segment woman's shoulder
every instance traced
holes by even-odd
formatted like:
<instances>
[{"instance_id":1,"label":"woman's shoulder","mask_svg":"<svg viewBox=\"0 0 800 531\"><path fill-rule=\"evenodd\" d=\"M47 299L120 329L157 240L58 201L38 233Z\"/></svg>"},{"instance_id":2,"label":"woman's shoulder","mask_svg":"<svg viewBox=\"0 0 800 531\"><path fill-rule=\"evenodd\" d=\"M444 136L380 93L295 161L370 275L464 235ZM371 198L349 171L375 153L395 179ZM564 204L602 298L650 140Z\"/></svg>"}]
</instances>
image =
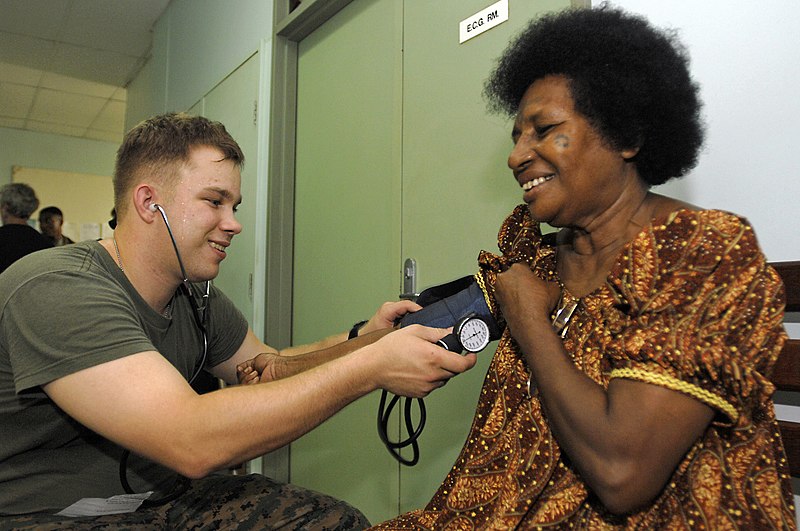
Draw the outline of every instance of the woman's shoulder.
<instances>
[{"instance_id":1,"label":"woman's shoulder","mask_svg":"<svg viewBox=\"0 0 800 531\"><path fill-rule=\"evenodd\" d=\"M735 241L755 239L752 227L748 220L742 216L728 211L715 209L696 209L683 207L653 218L650 225L637 240L641 241L642 236L658 241L662 247L667 243L677 246L684 251L688 251L698 247L704 247L717 243L728 245Z\"/></svg>"},{"instance_id":2,"label":"woman's shoulder","mask_svg":"<svg viewBox=\"0 0 800 531\"><path fill-rule=\"evenodd\" d=\"M713 209L698 209L682 207L652 219L651 223L628 245L617 263L617 268L624 272L629 265L635 264L639 270L657 272L658 284L668 283L679 279L682 283L688 274L700 278L705 275L728 273L734 276L755 265L759 269L763 268L765 260L751 225L746 218L728 211Z\"/></svg>"},{"instance_id":3,"label":"woman's shoulder","mask_svg":"<svg viewBox=\"0 0 800 531\"><path fill-rule=\"evenodd\" d=\"M679 230L687 225L680 225L685 222L690 226L706 225L711 226L750 226L749 222L743 217L729 211L704 208L678 199L656 194L652 194L654 204L651 219L651 226L667 229Z\"/></svg>"}]
</instances>

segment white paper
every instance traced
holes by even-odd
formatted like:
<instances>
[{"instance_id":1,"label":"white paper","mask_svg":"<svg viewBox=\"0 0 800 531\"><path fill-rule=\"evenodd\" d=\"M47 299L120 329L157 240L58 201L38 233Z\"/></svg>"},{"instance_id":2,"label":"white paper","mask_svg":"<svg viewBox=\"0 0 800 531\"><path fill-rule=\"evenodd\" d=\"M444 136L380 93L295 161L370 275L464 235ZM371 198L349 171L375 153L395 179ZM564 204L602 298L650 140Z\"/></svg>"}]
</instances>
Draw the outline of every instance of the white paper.
<instances>
[{"instance_id":1,"label":"white paper","mask_svg":"<svg viewBox=\"0 0 800 531\"><path fill-rule=\"evenodd\" d=\"M152 491L143 493L118 495L107 499L97 498L84 498L78 501L57 513L57 515L70 517L97 516L127 513L136 511L141 505L152 493Z\"/></svg>"},{"instance_id":2,"label":"white paper","mask_svg":"<svg viewBox=\"0 0 800 531\"><path fill-rule=\"evenodd\" d=\"M98 223L82 223L80 226L80 231L79 238L74 241L96 240L100 238L101 234L101 225Z\"/></svg>"}]
</instances>

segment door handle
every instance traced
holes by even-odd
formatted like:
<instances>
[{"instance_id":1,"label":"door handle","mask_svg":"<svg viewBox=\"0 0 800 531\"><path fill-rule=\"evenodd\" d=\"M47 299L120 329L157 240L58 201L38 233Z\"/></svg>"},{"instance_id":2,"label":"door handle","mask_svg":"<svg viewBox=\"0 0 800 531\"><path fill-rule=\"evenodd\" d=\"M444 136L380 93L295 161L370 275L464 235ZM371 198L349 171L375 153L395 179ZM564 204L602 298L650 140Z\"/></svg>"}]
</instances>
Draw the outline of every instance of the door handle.
<instances>
[{"instance_id":1,"label":"door handle","mask_svg":"<svg viewBox=\"0 0 800 531\"><path fill-rule=\"evenodd\" d=\"M407 258L404 263L403 270L402 293L400 293L399 298L409 300L415 301L419 295L416 291L416 261L412 258Z\"/></svg>"}]
</instances>

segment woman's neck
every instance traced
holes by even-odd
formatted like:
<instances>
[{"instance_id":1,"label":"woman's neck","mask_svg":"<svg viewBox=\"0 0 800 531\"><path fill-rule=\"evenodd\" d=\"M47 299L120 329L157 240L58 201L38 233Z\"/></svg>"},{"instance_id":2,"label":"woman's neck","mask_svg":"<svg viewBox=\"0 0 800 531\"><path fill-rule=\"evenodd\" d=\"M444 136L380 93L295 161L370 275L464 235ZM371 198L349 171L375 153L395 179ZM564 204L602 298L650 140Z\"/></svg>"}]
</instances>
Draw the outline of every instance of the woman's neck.
<instances>
[{"instance_id":1,"label":"woman's neck","mask_svg":"<svg viewBox=\"0 0 800 531\"><path fill-rule=\"evenodd\" d=\"M589 230L567 229L558 234L558 266L559 276L572 294L580 297L592 292L604 283L619 255L622 248L631 241L657 218L683 208L695 210L699 207L673 199L646 191L637 202L631 201L609 213L608 220L599 219Z\"/></svg>"}]
</instances>

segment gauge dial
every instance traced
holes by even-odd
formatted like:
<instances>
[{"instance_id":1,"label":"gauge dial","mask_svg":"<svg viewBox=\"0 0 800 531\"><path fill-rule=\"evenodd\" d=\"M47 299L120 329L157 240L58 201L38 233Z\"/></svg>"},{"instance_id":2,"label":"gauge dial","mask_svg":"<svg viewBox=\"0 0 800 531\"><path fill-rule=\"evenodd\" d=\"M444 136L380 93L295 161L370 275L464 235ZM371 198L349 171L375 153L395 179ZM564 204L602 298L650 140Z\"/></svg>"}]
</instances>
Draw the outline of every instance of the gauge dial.
<instances>
[{"instance_id":1,"label":"gauge dial","mask_svg":"<svg viewBox=\"0 0 800 531\"><path fill-rule=\"evenodd\" d=\"M465 318L457 325L457 335L460 342L466 351L476 353L484 349L490 341L489 336L489 328L486 322L479 317L473 315Z\"/></svg>"}]
</instances>

